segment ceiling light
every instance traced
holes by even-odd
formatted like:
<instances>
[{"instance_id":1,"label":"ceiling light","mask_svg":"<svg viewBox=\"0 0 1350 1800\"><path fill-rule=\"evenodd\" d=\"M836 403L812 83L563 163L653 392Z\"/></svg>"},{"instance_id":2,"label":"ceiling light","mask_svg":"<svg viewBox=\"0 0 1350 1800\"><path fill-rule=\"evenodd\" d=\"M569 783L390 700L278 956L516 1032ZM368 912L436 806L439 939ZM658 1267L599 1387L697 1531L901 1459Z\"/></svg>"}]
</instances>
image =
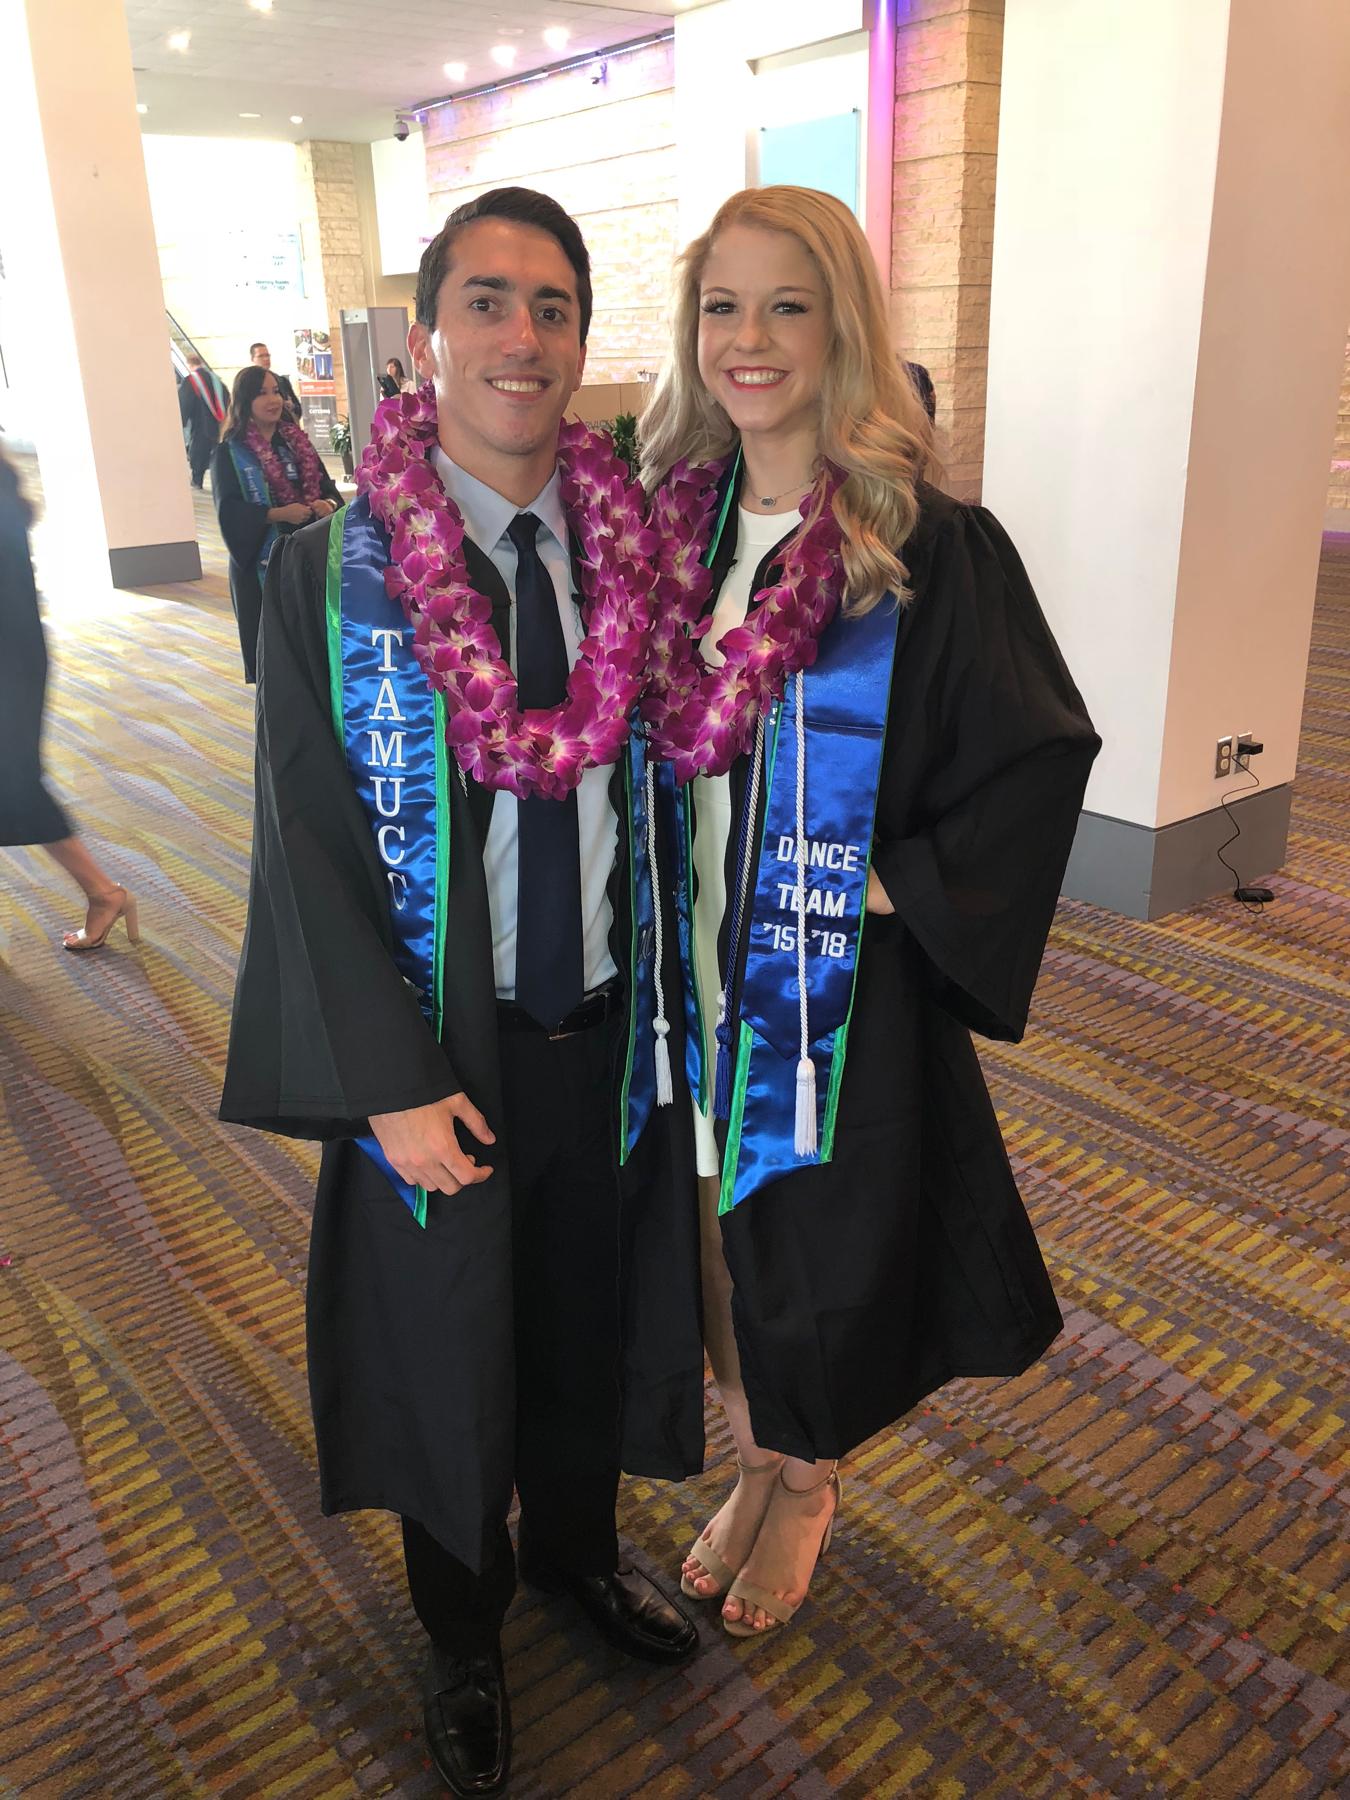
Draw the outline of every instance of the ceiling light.
<instances>
[{"instance_id":1,"label":"ceiling light","mask_svg":"<svg viewBox=\"0 0 1350 1800\"><path fill-rule=\"evenodd\" d=\"M137 103L136 110L138 114L143 115L147 114L149 109L146 103Z\"/></svg>"},{"instance_id":2,"label":"ceiling light","mask_svg":"<svg viewBox=\"0 0 1350 1800\"><path fill-rule=\"evenodd\" d=\"M249 0L249 5L256 11L260 13L268 13L272 10L273 0Z\"/></svg>"},{"instance_id":3,"label":"ceiling light","mask_svg":"<svg viewBox=\"0 0 1350 1800\"><path fill-rule=\"evenodd\" d=\"M493 47L490 52L491 59L500 67L509 68L513 66L517 55L517 48L513 45L502 44Z\"/></svg>"},{"instance_id":4,"label":"ceiling light","mask_svg":"<svg viewBox=\"0 0 1350 1800\"><path fill-rule=\"evenodd\" d=\"M290 122L294 125L299 125L303 123L303 115L290 115Z\"/></svg>"},{"instance_id":5,"label":"ceiling light","mask_svg":"<svg viewBox=\"0 0 1350 1800\"><path fill-rule=\"evenodd\" d=\"M179 52L187 52L190 46L191 34L190 30L178 30L168 35L167 44L170 49Z\"/></svg>"},{"instance_id":6,"label":"ceiling light","mask_svg":"<svg viewBox=\"0 0 1350 1800\"><path fill-rule=\"evenodd\" d=\"M562 52L570 41L570 32L566 27L558 26L552 26L544 30L543 39L547 47L556 52Z\"/></svg>"},{"instance_id":7,"label":"ceiling light","mask_svg":"<svg viewBox=\"0 0 1350 1800\"><path fill-rule=\"evenodd\" d=\"M242 119L257 119L262 116L257 112L240 112L238 116Z\"/></svg>"},{"instance_id":8,"label":"ceiling light","mask_svg":"<svg viewBox=\"0 0 1350 1800\"><path fill-rule=\"evenodd\" d=\"M456 61L448 61L443 66L443 71L448 80L455 82L461 82L466 79L468 71L466 63Z\"/></svg>"}]
</instances>

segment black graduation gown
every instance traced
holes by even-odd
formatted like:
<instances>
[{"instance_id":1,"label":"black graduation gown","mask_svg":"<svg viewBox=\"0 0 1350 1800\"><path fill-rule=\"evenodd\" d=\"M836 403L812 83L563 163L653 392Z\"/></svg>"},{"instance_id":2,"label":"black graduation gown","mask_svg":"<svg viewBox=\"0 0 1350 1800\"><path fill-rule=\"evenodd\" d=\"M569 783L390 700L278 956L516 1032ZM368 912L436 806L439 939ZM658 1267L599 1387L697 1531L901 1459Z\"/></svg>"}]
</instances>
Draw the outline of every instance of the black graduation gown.
<instances>
[{"instance_id":1,"label":"black graduation gown","mask_svg":"<svg viewBox=\"0 0 1350 1800\"><path fill-rule=\"evenodd\" d=\"M484 1531L504 1517L512 1493L513 1385L510 1182L503 1152L491 928L482 858L491 798L476 785L449 780L451 846L442 1044L438 1044L392 960L386 881L330 722L323 594L329 522L304 528L274 557L267 576L259 650L257 804L249 915L236 995L221 1115L224 1120L325 1142L312 1233L308 1301L309 1364L324 1512L379 1506L415 1518L471 1568L480 1566ZM616 1173L621 1185L624 1298L621 1441L623 1467L645 1475L678 1479L702 1466L703 1412L697 1223L687 1102L657 1111L622 1173L617 1171L619 1069L615 1069ZM369 1115L428 1103L463 1089L497 1132L492 1178L455 1196L431 1195L424 1230L355 1143ZM610 889L615 917L611 946L621 976L629 969L630 913L625 829ZM466 543L469 578L490 600L504 642L507 591L486 557ZM670 961L667 993L678 995L679 969ZM622 773L617 770L613 789L622 819Z\"/></svg>"},{"instance_id":2,"label":"black graduation gown","mask_svg":"<svg viewBox=\"0 0 1350 1800\"><path fill-rule=\"evenodd\" d=\"M873 862L896 913L866 916L833 1159L772 1182L722 1217L723 1246L734 1283L733 1318L757 1443L807 1459L842 1456L955 1376L1019 1374L1042 1354L1063 1323L1013 1176L969 1033L1020 1040L1098 739L1051 636L1014 547L991 514L920 484L921 520L903 555L914 597L899 627L879 788ZM718 589L735 552L735 508L713 567ZM733 818L745 804L749 758L732 769ZM727 893L734 892L735 831L728 849ZM764 586L772 551L754 581Z\"/></svg>"},{"instance_id":3,"label":"black graduation gown","mask_svg":"<svg viewBox=\"0 0 1350 1800\"><path fill-rule=\"evenodd\" d=\"M227 440L219 442L211 459L212 494L220 528L229 556L229 578L231 598L238 626L246 683L256 680L256 652L261 606L261 587L257 571L258 558L270 527L266 517L267 507L248 500L243 491ZM344 498L325 470L320 496L340 507ZM280 537L290 536L297 528L283 524L276 526Z\"/></svg>"},{"instance_id":4,"label":"black graduation gown","mask_svg":"<svg viewBox=\"0 0 1350 1800\"><path fill-rule=\"evenodd\" d=\"M26 518L16 498L0 494L0 845L25 845L54 843L72 835L70 821L43 782L40 751L48 662L29 547Z\"/></svg>"},{"instance_id":5,"label":"black graduation gown","mask_svg":"<svg viewBox=\"0 0 1350 1800\"><path fill-rule=\"evenodd\" d=\"M194 483L200 484L220 437L222 425L190 372L179 382L178 395L181 421L184 427L190 466ZM216 392L224 407L228 408L228 395L216 377L204 373L206 382L217 381Z\"/></svg>"}]
</instances>

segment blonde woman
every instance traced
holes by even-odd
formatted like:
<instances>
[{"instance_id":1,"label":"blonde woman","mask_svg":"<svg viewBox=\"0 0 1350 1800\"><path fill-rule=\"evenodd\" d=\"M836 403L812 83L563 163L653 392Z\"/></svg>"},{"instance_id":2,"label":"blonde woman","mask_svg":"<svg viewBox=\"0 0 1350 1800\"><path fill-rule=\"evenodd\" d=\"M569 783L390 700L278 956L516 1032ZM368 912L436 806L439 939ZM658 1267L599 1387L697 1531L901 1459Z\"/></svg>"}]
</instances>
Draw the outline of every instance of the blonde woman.
<instances>
[{"instance_id":1,"label":"blonde woman","mask_svg":"<svg viewBox=\"0 0 1350 1800\"><path fill-rule=\"evenodd\" d=\"M738 1455L739 1480L682 1565L685 1593L719 1600L726 1630L746 1638L781 1627L801 1603L841 1502L837 1460L954 1376L1018 1374L1043 1353L1062 1324L968 1035L1020 1038L1097 742L1012 545L992 516L927 484L931 425L890 341L886 304L865 237L844 205L816 190L771 186L734 195L679 261L671 354L644 421L644 479L652 495L660 603L646 713L677 824L677 869L699 1158L706 1344Z\"/></svg>"}]
</instances>

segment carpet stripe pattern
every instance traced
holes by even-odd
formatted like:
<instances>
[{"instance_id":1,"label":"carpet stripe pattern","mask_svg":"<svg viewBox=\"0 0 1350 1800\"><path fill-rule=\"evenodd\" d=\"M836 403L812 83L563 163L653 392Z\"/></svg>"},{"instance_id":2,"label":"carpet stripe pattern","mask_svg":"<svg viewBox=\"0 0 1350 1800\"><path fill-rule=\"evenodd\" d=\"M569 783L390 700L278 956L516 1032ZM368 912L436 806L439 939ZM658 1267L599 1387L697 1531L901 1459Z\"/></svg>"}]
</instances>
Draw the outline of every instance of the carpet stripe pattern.
<instances>
[{"instance_id":1,"label":"carpet stripe pattern","mask_svg":"<svg viewBox=\"0 0 1350 1800\"><path fill-rule=\"evenodd\" d=\"M797 1626L762 1644L736 1646L706 1616L701 1656L681 1671L639 1670L599 1647L564 1604L522 1592L507 1623L520 1796L1030 1800L1076 1796L1305 1800L1350 1791L1345 1204L1350 1185L1350 873L1346 797L1350 766L1350 541L1328 537L1324 549L1289 860L1260 914L1221 899L1151 926L1062 903L1024 1045L980 1050L1067 1321L1044 1362L1015 1382L955 1382L849 1460L843 1521ZM58 943L80 914L59 872L38 850L0 850L0 1792L50 1800L436 1795L416 1716L418 1645L391 1520L319 1517L304 1367L302 1300L313 1149L221 1127L213 1121L243 912L250 829L251 719L209 503L198 517L208 574L194 585L50 606L49 774L100 858L141 897L144 943L73 958ZM626 1481L620 1525L644 1567L670 1570L728 1486L732 1448L711 1405L709 1472L685 1486Z\"/></svg>"}]
</instances>

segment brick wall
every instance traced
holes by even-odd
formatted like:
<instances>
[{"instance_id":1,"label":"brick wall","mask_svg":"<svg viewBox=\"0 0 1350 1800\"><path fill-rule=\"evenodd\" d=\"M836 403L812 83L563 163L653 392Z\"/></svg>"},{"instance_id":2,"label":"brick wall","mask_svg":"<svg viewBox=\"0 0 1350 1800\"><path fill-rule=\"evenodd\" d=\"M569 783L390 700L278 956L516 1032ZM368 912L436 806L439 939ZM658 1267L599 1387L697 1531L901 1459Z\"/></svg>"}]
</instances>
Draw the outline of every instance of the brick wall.
<instances>
[{"instance_id":1,"label":"brick wall","mask_svg":"<svg viewBox=\"0 0 1350 1800\"><path fill-rule=\"evenodd\" d=\"M1348 336L1341 390L1336 435L1327 504L1330 509L1350 513L1350 336Z\"/></svg>"},{"instance_id":2,"label":"brick wall","mask_svg":"<svg viewBox=\"0 0 1350 1800\"><path fill-rule=\"evenodd\" d=\"M898 24L892 222L892 312L895 341L911 357L929 367L937 393L937 420L948 491L964 499L978 498L982 473L994 202L1004 0L912 0Z\"/></svg>"},{"instance_id":3,"label":"brick wall","mask_svg":"<svg viewBox=\"0 0 1350 1800\"><path fill-rule=\"evenodd\" d=\"M333 349L337 411L348 412L341 342L341 311L369 304L360 223L355 157L357 147L347 142L314 140L297 146L301 212L300 224L302 253L307 289L315 296L320 289Z\"/></svg>"},{"instance_id":4,"label":"brick wall","mask_svg":"<svg viewBox=\"0 0 1350 1800\"><path fill-rule=\"evenodd\" d=\"M606 83L594 86L590 66L470 99L432 112L425 128L427 173L434 219L489 187L508 184L540 187L578 219L593 260L595 305L586 370L587 383L632 382L641 370L657 368L663 353L669 274L676 248L676 196L672 45L668 42L609 57Z\"/></svg>"}]
</instances>

